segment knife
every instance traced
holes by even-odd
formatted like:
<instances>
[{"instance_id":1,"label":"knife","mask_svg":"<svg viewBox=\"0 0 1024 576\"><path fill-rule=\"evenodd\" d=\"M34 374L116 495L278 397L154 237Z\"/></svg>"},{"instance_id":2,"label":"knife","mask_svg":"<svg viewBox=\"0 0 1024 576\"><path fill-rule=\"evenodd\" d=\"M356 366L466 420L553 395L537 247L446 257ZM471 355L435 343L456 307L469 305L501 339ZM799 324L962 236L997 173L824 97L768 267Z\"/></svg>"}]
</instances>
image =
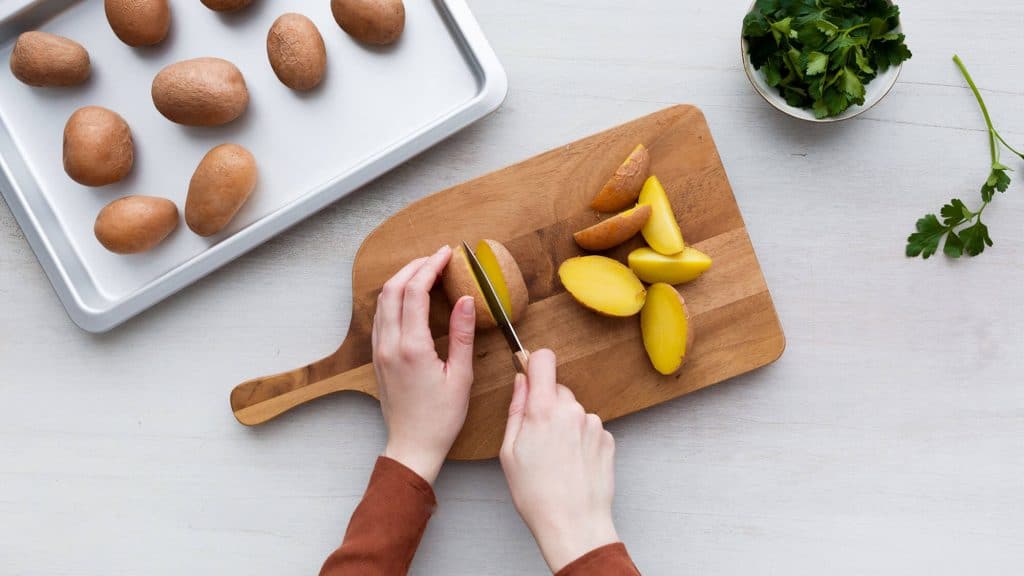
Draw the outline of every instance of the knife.
<instances>
[{"instance_id":1,"label":"knife","mask_svg":"<svg viewBox=\"0 0 1024 576\"><path fill-rule=\"evenodd\" d=\"M491 314L502 333L513 354L513 362L517 372L525 374L529 356L529 352L524 348L506 312L501 304L493 284L483 268L476 255L467 243L463 240L462 245L466 253L470 266L480 288Z\"/></svg>"}]
</instances>

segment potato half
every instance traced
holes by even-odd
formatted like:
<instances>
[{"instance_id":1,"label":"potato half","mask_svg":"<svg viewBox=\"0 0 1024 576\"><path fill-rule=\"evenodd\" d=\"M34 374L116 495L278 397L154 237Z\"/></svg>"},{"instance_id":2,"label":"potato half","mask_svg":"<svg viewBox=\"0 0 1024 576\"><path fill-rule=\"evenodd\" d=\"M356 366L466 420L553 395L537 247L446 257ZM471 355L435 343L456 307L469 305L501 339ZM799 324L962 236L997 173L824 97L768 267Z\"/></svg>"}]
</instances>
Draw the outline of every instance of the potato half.
<instances>
[{"instance_id":1,"label":"potato half","mask_svg":"<svg viewBox=\"0 0 1024 576\"><path fill-rule=\"evenodd\" d=\"M602 256L591 255L567 259L560 266L558 272L560 280L569 293L581 304L587 308L604 315L618 317L628 317L637 314L644 305L646 294L643 284L629 268L616 260Z\"/></svg>"},{"instance_id":2,"label":"potato half","mask_svg":"<svg viewBox=\"0 0 1024 576\"><path fill-rule=\"evenodd\" d=\"M574 234L574 239L580 247L593 251L601 251L610 249L630 239L638 233L651 215L651 207L647 205L638 205Z\"/></svg>"},{"instance_id":3,"label":"potato half","mask_svg":"<svg viewBox=\"0 0 1024 576\"><path fill-rule=\"evenodd\" d=\"M625 208L637 200L650 169L650 155L644 144L638 144L623 163L618 168L602 189L591 202L591 207L596 210L604 212L614 212Z\"/></svg>"},{"instance_id":4,"label":"potato half","mask_svg":"<svg viewBox=\"0 0 1024 576\"><path fill-rule=\"evenodd\" d=\"M693 333L685 300L672 286L664 283L655 283L648 288L646 303L641 312L641 327L644 346L654 368L663 375L673 374L682 367L693 341Z\"/></svg>"},{"instance_id":5,"label":"potato half","mask_svg":"<svg viewBox=\"0 0 1024 576\"><path fill-rule=\"evenodd\" d=\"M665 190L656 176L652 175L645 183L639 197L639 203L650 205L652 209L651 215L643 227L641 232L649 245L658 252L665 255L676 254L683 251L685 244L679 225Z\"/></svg>"},{"instance_id":6,"label":"potato half","mask_svg":"<svg viewBox=\"0 0 1024 576\"><path fill-rule=\"evenodd\" d=\"M712 266L712 259L704 253L691 246L686 246L682 252L668 256L659 253L647 247L639 248L631 252L628 257L629 266L642 281L649 283L662 282L675 285L692 281L699 277Z\"/></svg>"},{"instance_id":7,"label":"potato half","mask_svg":"<svg viewBox=\"0 0 1024 576\"><path fill-rule=\"evenodd\" d=\"M513 323L517 322L523 315L527 309L529 297L525 281L517 263L509 251L499 242L492 240L481 240L476 246L474 251L484 270L494 286L503 309ZM461 244L454 247L450 261L442 276L442 282L446 295L453 306L463 295L473 296L476 309L476 324L478 328L489 328L497 325L489 309L474 275L464 249Z\"/></svg>"}]
</instances>

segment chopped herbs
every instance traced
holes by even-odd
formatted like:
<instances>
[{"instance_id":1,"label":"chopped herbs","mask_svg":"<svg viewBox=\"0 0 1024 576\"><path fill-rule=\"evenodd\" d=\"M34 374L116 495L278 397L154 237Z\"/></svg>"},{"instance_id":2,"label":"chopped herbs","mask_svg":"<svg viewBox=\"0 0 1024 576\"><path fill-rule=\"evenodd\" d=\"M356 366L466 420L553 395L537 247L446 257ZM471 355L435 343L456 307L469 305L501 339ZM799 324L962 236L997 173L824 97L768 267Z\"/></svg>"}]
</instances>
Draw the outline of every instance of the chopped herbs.
<instances>
[{"instance_id":1,"label":"chopped herbs","mask_svg":"<svg viewBox=\"0 0 1024 576\"><path fill-rule=\"evenodd\" d=\"M763 73L767 83L778 90L790 106L811 109L818 118L837 116L853 105L863 105L865 95L865 85L891 66L897 65L913 56L904 41L904 35L895 31L899 25L899 8L884 0L757 0L755 7L744 19L742 35L747 41L752 65Z\"/></svg>"}]
</instances>

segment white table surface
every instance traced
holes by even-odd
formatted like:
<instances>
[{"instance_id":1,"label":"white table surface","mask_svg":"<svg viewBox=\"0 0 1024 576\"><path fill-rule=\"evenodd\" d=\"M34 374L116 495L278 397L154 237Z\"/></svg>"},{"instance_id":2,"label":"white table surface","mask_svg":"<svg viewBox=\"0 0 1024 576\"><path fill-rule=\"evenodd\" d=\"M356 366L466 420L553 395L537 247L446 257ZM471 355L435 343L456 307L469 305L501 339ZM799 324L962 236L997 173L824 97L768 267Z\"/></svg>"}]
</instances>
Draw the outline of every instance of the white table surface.
<instances>
[{"instance_id":1,"label":"white table surface","mask_svg":"<svg viewBox=\"0 0 1024 576\"><path fill-rule=\"evenodd\" d=\"M327 398L256 430L237 425L228 409L228 391L243 379L299 366L332 351L348 328L351 262L362 239L389 215L417 198L591 133L675 103L696 103L708 117L788 335L788 350L775 366L610 424L618 443L616 516L620 533L644 574L1007 574L1024 564L1024 306L1024 188L1019 181L985 213L996 246L975 261L907 260L901 252L915 219L956 195L975 200L988 163L984 126L976 105L949 58L958 50L980 84L1003 136L1024 146L1024 66L1020 58L1024 5L1017 1L906 0L904 22L914 54L894 91L880 106L854 121L829 128L798 123L770 110L749 86L739 66L738 29L747 1L471 0L472 7L509 73L511 89L504 107L488 118L110 334L90 336L70 323L6 206L0 213L0 571L13 575L99 574L312 574L339 541L385 437L378 409L372 400L351 394ZM449 464L436 486L440 503L414 563L413 574L542 574L543 562L510 502L499 465L493 462Z\"/></svg>"}]
</instances>

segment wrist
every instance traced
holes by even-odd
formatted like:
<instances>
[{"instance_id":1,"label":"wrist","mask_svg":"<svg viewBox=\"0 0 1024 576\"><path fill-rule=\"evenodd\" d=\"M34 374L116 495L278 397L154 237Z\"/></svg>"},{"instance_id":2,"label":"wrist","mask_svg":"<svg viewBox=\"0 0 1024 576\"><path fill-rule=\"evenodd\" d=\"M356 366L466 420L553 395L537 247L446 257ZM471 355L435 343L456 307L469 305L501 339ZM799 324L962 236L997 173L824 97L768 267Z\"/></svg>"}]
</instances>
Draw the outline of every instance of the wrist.
<instances>
[{"instance_id":1,"label":"wrist","mask_svg":"<svg viewBox=\"0 0 1024 576\"><path fill-rule=\"evenodd\" d=\"M591 551L605 545L620 541L610 516L596 521L581 521L565 528L545 530L545 535L537 534L537 540L544 558L552 573L556 573L567 565Z\"/></svg>"},{"instance_id":2,"label":"wrist","mask_svg":"<svg viewBox=\"0 0 1024 576\"><path fill-rule=\"evenodd\" d=\"M422 450L411 449L389 442L382 455L396 461L408 468L425 480L428 484L433 485L439 473L444 460L444 456L439 457L427 453Z\"/></svg>"}]
</instances>

